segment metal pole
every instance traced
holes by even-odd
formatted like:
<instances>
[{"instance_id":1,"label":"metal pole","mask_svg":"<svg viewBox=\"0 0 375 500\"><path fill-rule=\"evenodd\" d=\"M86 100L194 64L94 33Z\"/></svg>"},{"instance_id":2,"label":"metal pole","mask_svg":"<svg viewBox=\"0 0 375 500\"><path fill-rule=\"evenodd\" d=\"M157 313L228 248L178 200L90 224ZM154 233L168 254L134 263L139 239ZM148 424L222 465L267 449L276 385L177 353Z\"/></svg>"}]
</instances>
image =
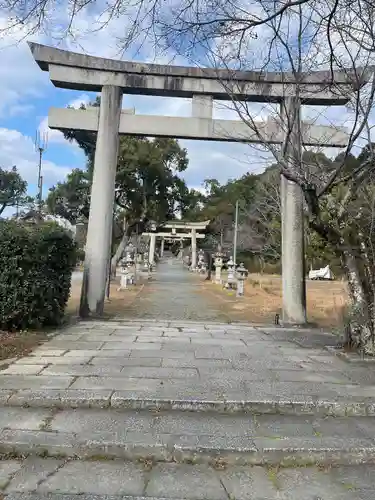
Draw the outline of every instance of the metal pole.
<instances>
[{"instance_id":1,"label":"metal pole","mask_svg":"<svg viewBox=\"0 0 375 500\"><path fill-rule=\"evenodd\" d=\"M41 213L42 203L42 179L41 172L42 162L43 148L41 147L39 147L39 156L38 175L38 190L39 188L38 197L38 205L39 213Z\"/></svg>"},{"instance_id":2,"label":"metal pole","mask_svg":"<svg viewBox=\"0 0 375 500\"><path fill-rule=\"evenodd\" d=\"M238 219L239 203L237 199L236 203L235 214L235 225L234 234L233 253L233 258L234 266L236 266L237 247L237 243L238 223Z\"/></svg>"}]
</instances>

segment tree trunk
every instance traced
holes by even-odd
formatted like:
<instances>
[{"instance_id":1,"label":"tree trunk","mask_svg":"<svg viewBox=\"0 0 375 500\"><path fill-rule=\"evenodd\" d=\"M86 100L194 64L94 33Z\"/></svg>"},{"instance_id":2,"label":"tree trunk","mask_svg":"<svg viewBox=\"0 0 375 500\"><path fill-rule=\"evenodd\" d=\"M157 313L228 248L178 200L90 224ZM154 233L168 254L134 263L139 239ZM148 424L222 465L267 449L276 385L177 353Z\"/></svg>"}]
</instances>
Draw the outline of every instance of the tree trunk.
<instances>
[{"instance_id":1,"label":"tree trunk","mask_svg":"<svg viewBox=\"0 0 375 500\"><path fill-rule=\"evenodd\" d=\"M349 293L351 304L350 318L345 341L350 344L368 354L374 354L374 345L372 331L371 317L370 310L371 308L368 302L364 286L364 281L361 275L361 271L356 258L350 252L344 252L344 262L347 273Z\"/></svg>"}]
</instances>

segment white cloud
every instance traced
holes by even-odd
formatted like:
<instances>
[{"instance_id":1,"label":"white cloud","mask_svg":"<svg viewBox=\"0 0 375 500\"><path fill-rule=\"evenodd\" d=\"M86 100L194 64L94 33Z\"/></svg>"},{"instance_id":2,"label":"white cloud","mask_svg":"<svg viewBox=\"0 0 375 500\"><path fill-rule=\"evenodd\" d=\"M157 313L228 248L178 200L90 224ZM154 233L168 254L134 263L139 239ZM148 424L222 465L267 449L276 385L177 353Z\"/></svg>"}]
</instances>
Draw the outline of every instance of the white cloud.
<instances>
[{"instance_id":1,"label":"white cloud","mask_svg":"<svg viewBox=\"0 0 375 500\"><path fill-rule=\"evenodd\" d=\"M216 177L223 183L229 178L239 177L248 171L258 172L263 169L267 162L263 155L254 154L252 149L244 145L194 141L181 141L182 145L187 147L190 160L190 164L184 176L191 186L200 186L206 177ZM27 106L32 106L32 98L42 95L48 86L52 87L47 73L42 71L36 64L25 42L21 42L18 46L2 46L3 50L0 55L5 62L0 68L0 89L2 93L0 104L0 116L11 116L27 110ZM95 23L96 12L84 11L76 20L75 29L76 38L62 41L59 47L103 57L119 57L116 38L124 32L124 17L115 21L106 29L92 34ZM12 138L17 132L3 129L1 141L2 148L0 159L2 166L17 164L23 176L31 183L36 183L37 167L37 159L32 139L18 134L19 145L15 148L15 142ZM137 113L154 115L191 116L191 101L187 99L178 99L124 95L123 108L135 107ZM151 46L145 45L137 56L141 60L163 63L190 64L183 57L176 57L171 53L164 53L156 56ZM45 182L51 184L63 179L70 169L61 167L49 162L45 162L44 170ZM64 138L62 133L56 130L49 130L47 118L43 117L38 127L41 132L48 130L49 142L63 144L67 147L72 147ZM238 119L238 115L230 103L215 103L214 118ZM78 107L81 102L88 102L91 98L85 93L67 104ZM254 105L255 118L264 117L263 109ZM41 42L56 45L56 39L53 43L45 38ZM51 26L64 26L58 23L51 21ZM123 59L131 59L130 55L125 54ZM10 40L11 44L18 36L14 36ZM63 13L55 11L56 16Z\"/></svg>"},{"instance_id":2,"label":"white cloud","mask_svg":"<svg viewBox=\"0 0 375 500\"><path fill-rule=\"evenodd\" d=\"M27 28L8 31L7 36L0 37L0 58L1 62L0 69L0 118L4 119L5 117L23 114L30 110L30 100L34 98L43 96L45 89L49 82L48 78L48 74L42 72L35 62L25 41L20 41L27 35ZM6 19L0 15L0 30L6 29L7 24ZM33 41L42 41L42 37L33 36Z\"/></svg>"},{"instance_id":3,"label":"white cloud","mask_svg":"<svg viewBox=\"0 0 375 500\"><path fill-rule=\"evenodd\" d=\"M58 130L54 129L50 129L48 126L48 117L44 117L41 121L39 125L39 131L41 135L46 134L49 143L57 143L69 145L73 147L79 147L73 142L71 143L66 140L62 132ZM87 105L91 99L89 95L85 94L82 94L76 98L68 103L67 105L76 109L78 109L83 104Z\"/></svg>"},{"instance_id":4,"label":"white cloud","mask_svg":"<svg viewBox=\"0 0 375 500\"><path fill-rule=\"evenodd\" d=\"M35 150L35 147L32 139L22 134L18 131L4 128L0 128L0 167L8 169L15 165L23 178L30 184L36 184L38 172L38 154ZM53 162L44 160L42 166L43 183L46 188L64 179L67 174L71 171L71 168L64 166L60 166Z\"/></svg>"}]
</instances>

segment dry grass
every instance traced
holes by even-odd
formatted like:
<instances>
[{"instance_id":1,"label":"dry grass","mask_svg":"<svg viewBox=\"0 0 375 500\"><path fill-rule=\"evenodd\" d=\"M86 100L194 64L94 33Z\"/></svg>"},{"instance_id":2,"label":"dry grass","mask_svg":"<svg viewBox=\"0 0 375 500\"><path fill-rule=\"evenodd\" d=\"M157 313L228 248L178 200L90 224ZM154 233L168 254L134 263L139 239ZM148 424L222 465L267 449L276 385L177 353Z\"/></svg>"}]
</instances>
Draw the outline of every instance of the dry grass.
<instances>
[{"instance_id":1,"label":"dry grass","mask_svg":"<svg viewBox=\"0 0 375 500\"><path fill-rule=\"evenodd\" d=\"M34 348L47 340L51 328L45 331L29 332L10 332L0 331L0 361L18 357L23 357L30 353ZM125 314L127 309L138 295L143 287L142 283L132 287L124 291L118 291L119 283L119 279L111 284L110 296L110 300L105 302L104 318L108 319ZM72 284L71 293L66 309L65 318L66 322L77 316L80 302L81 282L76 282ZM5 365L1 365L3 370Z\"/></svg>"},{"instance_id":2,"label":"dry grass","mask_svg":"<svg viewBox=\"0 0 375 500\"><path fill-rule=\"evenodd\" d=\"M222 302L227 314L234 320L244 320L258 323L274 323L276 313L281 314L282 301L280 276L251 274L245 284L245 297L237 298L235 291L227 291L220 286L206 281L202 282L204 289L218 298ZM309 322L321 327L336 327L342 325L347 299L346 283L342 281L327 282L323 281L307 281L307 313Z\"/></svg>"},{"instance_id":3,"label":"dry grass","mask_svg":"<svg viewBox=\"0 0 375 500\"><path fill-rule=\"evenodd\" d=\"M28 354L37 346L47 340L47 332L6 332L0 331L0 361L18 357L22 357Z\"/></svg>"},{"instance_id":4,"label":"dry grass","mask_svg":"<svg viewBox=\"0 0 375 500\"><path fill-rule=\"evenodd\" d=\"M142 289L144 285L143 283L131 286L126 290L118 291L119 283L119 279L117 279L111 284L110 293L110 299L105 301L103 317L109 319L114 317L123 315L126 311L126 310L133 302ZM66 309L66 316L69 317L77 316L80 302L81 286L80 281L72 284L70 297Z\"/></svg>"}]
</instances>

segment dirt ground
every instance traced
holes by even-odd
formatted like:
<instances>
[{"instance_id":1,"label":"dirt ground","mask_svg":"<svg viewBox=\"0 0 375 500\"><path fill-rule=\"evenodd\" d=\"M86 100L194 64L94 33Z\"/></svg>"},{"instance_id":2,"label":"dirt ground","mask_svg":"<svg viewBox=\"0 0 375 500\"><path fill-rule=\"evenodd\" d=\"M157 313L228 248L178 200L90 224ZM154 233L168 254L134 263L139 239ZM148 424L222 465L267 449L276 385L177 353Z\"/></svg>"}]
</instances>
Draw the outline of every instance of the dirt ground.
<instances>
[{"instance_id":1,"label":"dirt ground","mask_svg":"<svg viewBox=\"0 0 375 500\"><path fill-rule=\"evenodd\" d=\"M119 278L111 284L109 300L105 300L104 311L104 317L109 319L119 315L123 314L127 307L131 305L134 300L143 288L145 283L140 283L130 287L128 289L119 291ZM72 284L70 297L66 309L66 317L72 317L77 316L80 302L81 284L82 283L78 282Z\"/></svg>"},{"instance_id":2,"label":"dirt ground","mask_svg":"<svg viewBox=\"0 0 375 500\"><path fill-rule=\"evenodd\" d=\"M0 366L2 360L6 360L13 358L27 355L33 349L38 345L46 341L50 330L34 332L8 332L0 331ZM126 312L126 308L131 305L134 300L143 288L144 284L140 284L132 287L124 291L118 291L119 282L115 282L111 284L110 297L109 301L105 301L104 317L109 319L122 314ZM65 317L65 321L70 321L78 315L78 310L80 301L81 283L72 283L71 294L66 308Z\"/></svg>"},{"instance_id":3,"label":"dirt ground","mask_svg":"<svg viewBox=\"0 0 375 500\"><path fill-rule=\"evenodd\" d=\"M281 276L250 274L245 284L245 296L237 299L235 291L226 291L222 286L203 280L202 285L206 291L221 300L227 314L234 320L244 320L258 323L274 323L276 313L280 314L282 305L281 284ZM342 281L313 281L307 280L307 314L309 322L323 328L333 328L342 326L347 300L346 282Z\"/></svg>"}]
</instances>

